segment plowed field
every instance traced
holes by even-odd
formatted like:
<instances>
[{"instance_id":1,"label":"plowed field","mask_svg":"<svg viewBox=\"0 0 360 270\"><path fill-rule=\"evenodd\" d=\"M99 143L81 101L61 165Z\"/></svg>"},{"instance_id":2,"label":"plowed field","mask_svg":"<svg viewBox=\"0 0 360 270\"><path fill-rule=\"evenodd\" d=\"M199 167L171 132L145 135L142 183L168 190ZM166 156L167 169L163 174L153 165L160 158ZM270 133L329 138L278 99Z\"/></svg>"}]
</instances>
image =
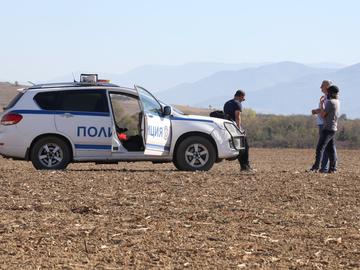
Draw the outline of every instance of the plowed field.
<instances>
[{"instance_id":1,"label":"plowed field","mask_svg":"<svg viewBox=\"0 0 360 270\"><path fill-rule=\"evenodd\" d=\"M340 165L338 174L313 174L304 172L313 162L314 150L250 149L252 164L258 171L254 174L240 173L237 161L217 163L210 172L178 172L172 164L126 163L115 165L71 164L66 171L36 171L30 163L0 159L0 269L7 269L174 269L194 268L233 269L352 269L360 267L360 151L339 150Z\"/></svg>"}]
</instances>

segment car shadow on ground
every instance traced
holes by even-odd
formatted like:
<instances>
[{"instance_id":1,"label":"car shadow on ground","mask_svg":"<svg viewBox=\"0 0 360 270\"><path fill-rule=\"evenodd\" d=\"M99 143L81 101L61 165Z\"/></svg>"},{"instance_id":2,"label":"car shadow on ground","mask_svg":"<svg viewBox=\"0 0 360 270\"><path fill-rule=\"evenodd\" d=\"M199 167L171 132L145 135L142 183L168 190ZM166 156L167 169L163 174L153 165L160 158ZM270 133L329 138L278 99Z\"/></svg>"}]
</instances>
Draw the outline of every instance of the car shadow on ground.
<instances>
[{"instance_id":1,"label":"car shadow on ground","mask_svg":"<svg viewBox=\"0 0 360 270\"><path fill-rule=\"evenodd\" d=\"M174 169L113 169L115 168L102 169L98 168L100 169L68 169L65 171L74 172L179 172L178 170Z\"/></svg>"}]
</instances>

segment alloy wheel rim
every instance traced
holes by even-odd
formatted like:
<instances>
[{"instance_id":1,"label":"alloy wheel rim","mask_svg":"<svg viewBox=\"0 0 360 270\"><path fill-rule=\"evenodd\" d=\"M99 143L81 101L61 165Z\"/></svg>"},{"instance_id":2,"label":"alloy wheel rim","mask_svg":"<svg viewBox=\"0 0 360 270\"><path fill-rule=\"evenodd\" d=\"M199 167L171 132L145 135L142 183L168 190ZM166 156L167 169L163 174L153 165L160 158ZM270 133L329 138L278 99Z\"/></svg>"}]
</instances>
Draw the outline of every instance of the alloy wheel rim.
<instances>
[{"instance_id":1,"label":"alloy wheel rim","mask_svg":"<svg viewBox=\"0 0 360 270\"><path fill-rule=\"evenodd\" d=\"M200 168L202 167L208 162L209 158L209 153L207 148L203 145L199 143L195 143L190 145L186 148L185 155L185 159L187 164L194 168Z\"/></svg>"},{"instance_id":2,"label":"alloy wheel rim","mask_svg":"<svg viewBox=\"0 0 360 270\"><path fill-rule=\"evenodd\" d=\"M49 168L55 167L57 165L62 162L63 158L63 152L62 150L57 144L53 143L47 143L41 147L38 153L38 158L41 164L46 167Z\"/></svg>"}]
</instances>

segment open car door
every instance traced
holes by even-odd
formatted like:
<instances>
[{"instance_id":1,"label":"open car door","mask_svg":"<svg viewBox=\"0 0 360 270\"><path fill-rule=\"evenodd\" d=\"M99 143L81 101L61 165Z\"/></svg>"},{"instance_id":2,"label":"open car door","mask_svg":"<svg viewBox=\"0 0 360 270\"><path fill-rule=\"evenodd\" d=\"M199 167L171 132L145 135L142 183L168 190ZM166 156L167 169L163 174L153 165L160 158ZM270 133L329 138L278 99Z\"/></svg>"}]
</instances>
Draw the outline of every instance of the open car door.
<instances>
[{"instance_id":1,"label":"open car door","mask_svg":"<svg viewBox=\"0 0 360 270\"><path fill-rule=\"evenodd\" d=\"M143 112L143 136L145 148L144 154L147 155L156 155L156 156L169 154L172 134L171 129L171 124L170 115L163 115L163 109L161 105L152 94L145 89L139 86L134 86L138 93Z\"/></svg>"},{"instance_id":2,"label":"open car door","mask_svg":"<svg viewBox=\"0 0 360 270\"><path fill-rule=\"evenodd\" d=\"M144 149L145 151L142 131L143 127L143 116L141 104L138 96L119 92L110 92L109 94L111 105L113 117L112 136L112 152L116 154L125 154L125 155L129 152L141 152L143 155Z\"/></svg>"}]
</instances>

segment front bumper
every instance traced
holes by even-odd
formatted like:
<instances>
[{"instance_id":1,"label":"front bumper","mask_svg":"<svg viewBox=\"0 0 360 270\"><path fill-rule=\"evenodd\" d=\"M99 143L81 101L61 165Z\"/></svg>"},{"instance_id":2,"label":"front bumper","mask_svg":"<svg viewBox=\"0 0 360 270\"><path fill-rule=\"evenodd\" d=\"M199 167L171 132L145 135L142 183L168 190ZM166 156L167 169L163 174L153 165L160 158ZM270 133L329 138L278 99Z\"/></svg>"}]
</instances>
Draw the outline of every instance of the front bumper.
<instances>
[{"instance_id":1,"label":"front bumper","mask_svg":"<svg viewBox=\"0 0 360 270\"><path fill-rule=\"evenodd\" d=\"M218 158L221 159L235 159L239 154L239 150L244 149L244 139L243 141L244 136L231 136L227 130L223 129L215 129L211 134L213 138L214 138L217 145L218 153Z\"/></svg>"}]
</instances>

